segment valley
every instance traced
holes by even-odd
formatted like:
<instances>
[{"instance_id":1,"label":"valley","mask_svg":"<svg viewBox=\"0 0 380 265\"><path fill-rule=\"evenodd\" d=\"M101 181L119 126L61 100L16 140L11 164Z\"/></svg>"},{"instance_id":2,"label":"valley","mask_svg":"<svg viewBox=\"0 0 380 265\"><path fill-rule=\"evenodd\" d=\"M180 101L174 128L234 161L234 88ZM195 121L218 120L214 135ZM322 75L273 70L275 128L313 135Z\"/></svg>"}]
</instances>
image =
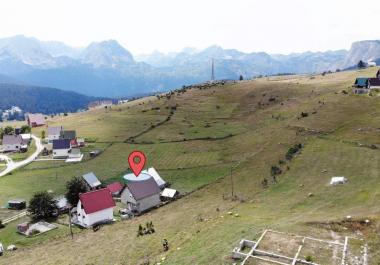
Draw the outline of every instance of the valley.
<instances>
[{"instance_id":1,"label":"valley","mask_svg":"<svg viewBox=\"0 0 380 265\"><path fill-rule=\"evenodd\" d=\"M330 240L344 240L345 235L363 239L368 244L370 265L380 262L380 227L379 136L380 108L379 95L355 95L351 93L351 86L357 76L374 76L378 68L370 68L363 70L320 75L274 76L213 86L197 87L139 99L120 105L50 118L46 123L76 129L78 134L90 141L86 148L103 150L99 156L77 164L34 162L0 179L0 204L4 205L10 198L30 198L36 191L51 190L56 194L64 194L66 182L73 177L92 171L107 183L120 179L128 168L127 155L134 150L144 151L147 156L147 166L154 166L166 180L185 197L133 219L104 226L98 231L75 229L72 240L68 226L61 225L55 230L39 237L25 238L15 233L15 227L20 220L0 229L0 241L4 244L16 244L19 249L0 258L0 264L37 264L42 260L47 264L232 264L231 251L243 237L255 241L265 229L269 229ZM151 221L155 224L156 234L140 237L136 236L138 225ZM339 186L329 186L332 176L346 176L349 183ZM166 238L170 246L169 252L163 252L161 243ZM289 148L301 145L299 149L288 158ZM274 166L281 171L274 179L270 171ZM33 128L33 134L38 136L45 128ZM369 225L358 225L366 219L370 220Z\"/></svg>"}]
</instances>

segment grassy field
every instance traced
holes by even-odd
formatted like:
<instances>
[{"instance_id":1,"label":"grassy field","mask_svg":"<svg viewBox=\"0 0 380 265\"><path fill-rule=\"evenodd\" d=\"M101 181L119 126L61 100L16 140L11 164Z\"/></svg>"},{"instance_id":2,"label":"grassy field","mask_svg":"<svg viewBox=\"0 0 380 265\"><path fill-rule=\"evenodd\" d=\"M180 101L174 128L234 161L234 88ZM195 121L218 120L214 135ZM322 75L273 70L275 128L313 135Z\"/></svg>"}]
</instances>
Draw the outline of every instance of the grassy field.
<instances>
[{"instance_id":1,"label":"grassy field","mask_svg":"<svg viewBox=\"0 0 380 265\"><path fill-rule=\"evenodd\" d=\"M377 70L373 68L359 72L344 72L322 76L305 76L273 77L202 89L193 89L159 99L155 97L145 98L107 109L100 109L48 119L48 124L76 129L79 135L93 141L86 151L101 149L103 154L93 159L87 157L83 163L69 165L59 162L35 162L0 179L0 205L12 198L30 198L35 191L52 190L57 194L63 194L66 180L92 170L106 182L119 179L128 169L127 158L130 152L137 149L146 152L149 166L154 166L173 187L188 195L177 201L129 221L118 222L97 232L77 230L73 240L65 226L40 238L25 239L15 233L15 222L0 231L0 240L5 244L17 243L21 249L0 259L0 264L142 264L149 260L150 264L155 264L165 258L164 264L233 264L229 254L242 238L254 239L266 228L329 239L334 235L340 239L347 235L364 238L370 246L370 264L377 264L380 260L379 218L380 214L379 149L379 123L380 103L377 96L353 95L350 87L356 76L373 76ZM136 238L138 225L153 220L157 233ZM371 223L368 227L347 226L342 221L349 214L356 220L370 219ZM331 176L346 176L350 182L343 186L329 186ZM289 162L284 157L289 148L299 143L304 147ZM282 171L274 184L270 172L271 166L278 166ZM161 243L164 238L169 239L170 251L163 252ZM265 177L269 183L266 189L261 184ZM39 128L33 131L38 134L47 128Z\"/></svg>"}]
</instances>

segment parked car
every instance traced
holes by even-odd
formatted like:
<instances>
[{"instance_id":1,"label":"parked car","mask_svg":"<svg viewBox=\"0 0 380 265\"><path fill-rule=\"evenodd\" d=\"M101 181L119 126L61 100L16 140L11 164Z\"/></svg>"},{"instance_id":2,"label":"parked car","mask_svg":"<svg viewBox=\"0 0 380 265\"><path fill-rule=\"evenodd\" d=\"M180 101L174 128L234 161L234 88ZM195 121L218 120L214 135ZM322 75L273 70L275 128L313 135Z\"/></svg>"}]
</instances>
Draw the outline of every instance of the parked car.
<instances>
[{"instance_id":1,"label":"parked car","mask_svg":"<svg viewBox=\"0 0 380 265\"><path fill-rule=\"evenodd\" d=\"M130 219L134 217L134 215L132 211L128 209L120 209L119 212L121 219L124 220Z\"/></svg>"}]
</instances>

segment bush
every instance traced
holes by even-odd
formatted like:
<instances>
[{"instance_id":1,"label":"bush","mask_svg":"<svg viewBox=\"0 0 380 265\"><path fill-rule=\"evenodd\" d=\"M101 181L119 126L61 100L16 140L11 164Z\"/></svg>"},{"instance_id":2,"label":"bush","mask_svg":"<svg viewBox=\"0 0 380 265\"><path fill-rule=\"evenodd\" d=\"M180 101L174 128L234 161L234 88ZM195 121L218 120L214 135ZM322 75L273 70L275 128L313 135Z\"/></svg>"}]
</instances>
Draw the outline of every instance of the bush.
<instances>
[{"instance_id":1,"label":"bush","mask_svg":"<svg viewBox=\"0 0 380 265\"><path fill-rule=\"evenodd\" d=\"M2 222L2 220L0 220L0 229L4 228L5 226Z\"/></svg>"},{"instance_id":2,"label":"bush","mask_svg":"<svg viewBox=\"0 0 380 265\"><path fill-rule=\"evenodd\" d=\"M271 175L273 176L278 175L282 173L282 171L279 167L275 166L272 166L271 169Z\"/></svg>"},{"instance_id":3,"label":"bush","mask_svg":"<svg viewBox=\"0 0 380 265\"><path fill-rule=\"evenodd\" d=\"M313 262L313 259L311 255L309 255L305 257L305 260L308 262Z\"/></svg>"},{"instance_id":4,"label":"bush","mask_svg":"<svg viewBox=\"0 0 380 265\"><path fill-rule=\"evenodd\" d=\"M289 148L289 149L286 154L286 156L285 156L287 160L291 160L295 154L299 152L302 148L303 147L302 144L295 144L293 147Z\"/></svg>"}]
</instances>

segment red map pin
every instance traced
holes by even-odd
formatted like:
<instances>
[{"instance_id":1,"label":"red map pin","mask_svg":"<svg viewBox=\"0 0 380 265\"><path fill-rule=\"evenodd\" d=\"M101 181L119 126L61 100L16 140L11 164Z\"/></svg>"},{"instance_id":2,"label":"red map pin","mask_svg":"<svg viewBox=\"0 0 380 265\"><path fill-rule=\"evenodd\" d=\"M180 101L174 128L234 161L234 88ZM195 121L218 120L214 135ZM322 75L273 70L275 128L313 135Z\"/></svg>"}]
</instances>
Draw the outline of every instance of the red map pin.
<instances>
[{"instance_id":1,"label":"red map pin","mask_svg":"<svg viewBox=\"0 0 380 265\"><path fill-rule=\"evenodd\" d=\"M139 175L144 167L146 160L146 158L143 152L139 151L134 151L129 155L128 160L128 162L131 169L136 177Z\"/></svg>"}]
</instances>

